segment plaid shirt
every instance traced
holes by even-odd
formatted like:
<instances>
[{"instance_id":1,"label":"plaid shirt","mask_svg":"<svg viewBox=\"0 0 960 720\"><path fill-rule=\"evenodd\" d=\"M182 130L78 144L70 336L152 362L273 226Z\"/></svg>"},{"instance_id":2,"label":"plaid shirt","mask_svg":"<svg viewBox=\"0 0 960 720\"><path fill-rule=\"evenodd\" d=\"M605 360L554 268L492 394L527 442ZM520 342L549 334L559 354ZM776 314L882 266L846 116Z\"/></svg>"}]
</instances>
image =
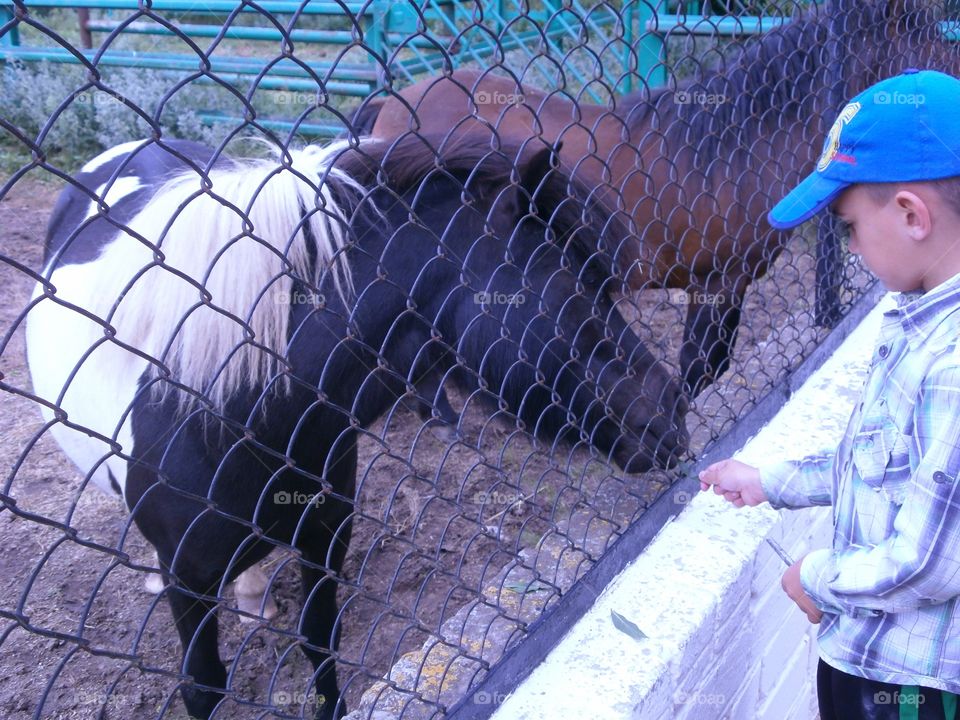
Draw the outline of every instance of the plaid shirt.
<instances>
[{"instance_id":1,"label":"plaid shirt","mask_svg":"<svg viewBox=\"0 0 960 720\"><path fill-rule=\"evenodd\" d=\"M834 534L831 548L812 551L801 564L801 585L824 613L818 636L821 657L829 664L849 674L902 685L922 685L960 694L960 343L960 278L959 274L926 293L904 293L896 296L897 308L885 313L867 381L837 451L761 468L761 483L774 508L833 505Z\"/></svg>"}]
</instances>

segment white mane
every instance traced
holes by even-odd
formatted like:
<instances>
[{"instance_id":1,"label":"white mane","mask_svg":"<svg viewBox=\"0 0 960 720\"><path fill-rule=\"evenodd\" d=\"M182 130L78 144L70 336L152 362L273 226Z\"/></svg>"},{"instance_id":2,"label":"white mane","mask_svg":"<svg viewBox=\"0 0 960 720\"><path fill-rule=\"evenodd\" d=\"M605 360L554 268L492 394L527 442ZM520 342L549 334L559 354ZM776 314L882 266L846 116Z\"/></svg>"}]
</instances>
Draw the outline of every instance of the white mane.
<instances>
[{"instance_id":1,"label":"white mane","mask_svg":"<svg viewBox=\"0 0 960 720\"><path fill-rule=\"evenodd\" d=\"M116 339L157 359L171 371L172 380L204 394L218 409L239 386L260 387L285 366L294 276L317 288L328 271L340 296L346 302L353 290L345 253L349 212L339 207L328 185L319 178L326 171L341 184L362 192L362 188L345 174L329 168L345 145L337 143L322 149L315 146L291 152L292 164L288 167L275 160L243 161L209 173L211 187L204 191L199 175L191 170L168 181L101 256L103 286L94 311L117 328ZM323 300L310 291L296 300L317 304ZM191 395L179 392L181 411L194 402ZM130 353L131 362L143 361Z\"/></svg>"}]
</instances>

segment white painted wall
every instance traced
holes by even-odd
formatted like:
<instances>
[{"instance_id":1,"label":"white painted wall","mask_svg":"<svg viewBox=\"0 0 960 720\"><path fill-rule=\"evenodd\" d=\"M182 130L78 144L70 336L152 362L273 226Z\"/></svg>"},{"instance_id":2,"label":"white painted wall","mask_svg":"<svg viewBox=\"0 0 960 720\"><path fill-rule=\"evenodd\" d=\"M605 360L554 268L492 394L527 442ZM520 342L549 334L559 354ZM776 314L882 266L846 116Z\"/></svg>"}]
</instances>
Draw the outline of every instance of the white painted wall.
<instances>
[{"instance_id":1,"label":"white painted wall","mask_svg":"<svg viewBox=\"0 0 960 720\"><path fill-rule=\"evenodd\" d=\"M493 720L529 720L587 716L595 720L649 719L654 720L810 720L816 717L815 670L818 656L815 629L780 589L780 577L786 566L764 540L771 536L794 558L831 542L830 508L778 512L767 506L737 509L710 493L701 493L672 521L665 526L642 555L613 580L586 615L569 632L523 684L507 698L491 698L498 706ZM735 456L752 464L799 457L838 444L865 378L882 312L894 303L887 295L815 374L799 389L777 415ZM636 624L649 637L638 641L614 628L610 611L616 611Z\"/></svg>"}]
</instances>

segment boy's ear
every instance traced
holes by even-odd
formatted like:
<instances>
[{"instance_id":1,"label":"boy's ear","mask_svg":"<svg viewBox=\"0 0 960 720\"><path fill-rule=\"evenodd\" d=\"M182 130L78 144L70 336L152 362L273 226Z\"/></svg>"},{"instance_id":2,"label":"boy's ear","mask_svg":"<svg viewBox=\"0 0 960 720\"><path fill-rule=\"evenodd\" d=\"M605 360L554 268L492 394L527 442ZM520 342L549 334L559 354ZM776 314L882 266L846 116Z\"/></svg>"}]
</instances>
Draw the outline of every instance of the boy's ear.
<instances>
[{"instance_id":1,"label":"boy's ear","mask_svg":"<svg viewBox=\"0 0 960 720\"><path fill-rule=\"evenodd\" d=\"M921 241L930 235L932 228L932 209L922 196L909 190L898 190L894 197L893 201L902 213L907 232L912 240Z\"/></svg>"}]
</instances>

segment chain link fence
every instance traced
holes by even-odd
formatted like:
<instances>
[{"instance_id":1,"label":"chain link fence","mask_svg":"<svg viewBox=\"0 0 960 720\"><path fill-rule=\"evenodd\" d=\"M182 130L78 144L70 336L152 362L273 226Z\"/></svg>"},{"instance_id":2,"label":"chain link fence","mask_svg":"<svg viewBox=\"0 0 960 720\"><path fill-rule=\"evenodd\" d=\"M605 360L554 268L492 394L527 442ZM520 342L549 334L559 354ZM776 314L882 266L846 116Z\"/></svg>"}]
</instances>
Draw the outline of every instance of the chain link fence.
<instances>
[{"instance_id":1,"label":"chain link fence","mask_svg":"<svg viewBox=\"0 0 960 720\"><path fill-rule=\"evenodd\" d=\"M482 717L495 709L489 698L510 690L624 563L690 498L693 470L761 422L831 333L877 297L873 281L845 251L828 218L785 235L768 227L764 213L814 166L827 128L847 97L909 66L958 71L953 3L913 0L806 2L260 2L0 1L0 167L0 270L3 280L0 536L0 713L10 718Z\"/></svg>"}]
</instances>

